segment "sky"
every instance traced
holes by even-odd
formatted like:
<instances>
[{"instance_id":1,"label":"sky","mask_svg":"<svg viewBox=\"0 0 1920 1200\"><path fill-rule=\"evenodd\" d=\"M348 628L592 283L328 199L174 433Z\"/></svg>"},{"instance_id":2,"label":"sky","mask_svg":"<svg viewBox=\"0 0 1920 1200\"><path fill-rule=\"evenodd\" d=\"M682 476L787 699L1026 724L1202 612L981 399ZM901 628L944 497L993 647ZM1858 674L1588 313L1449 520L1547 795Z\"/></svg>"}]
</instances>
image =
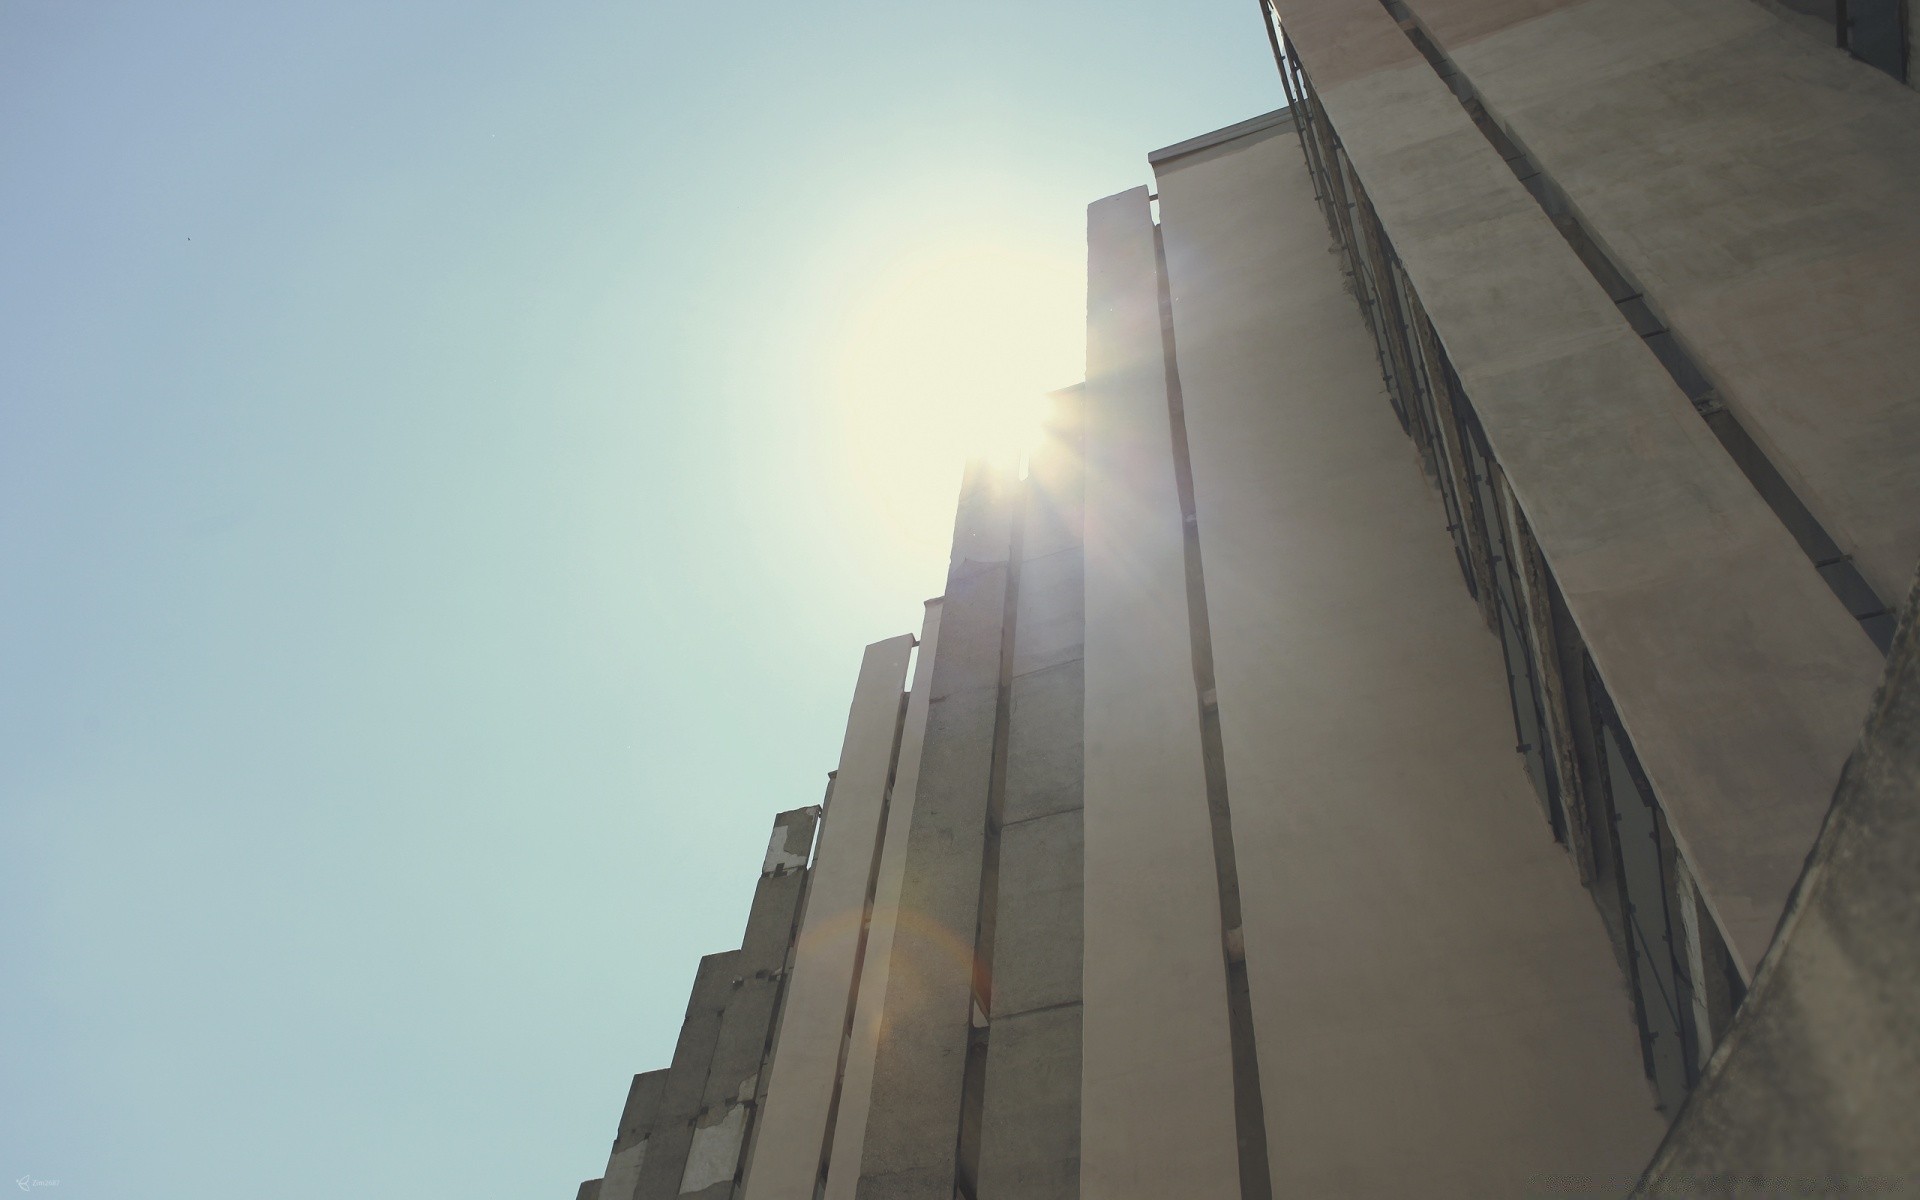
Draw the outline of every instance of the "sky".
<instances>
[{"instance_id":1,"label":"sky","mask_svg":"<svg viewBox=\"0 0 1920 1200\"><path fill-rule=\"evenodd\" d=\"M0 979L0 1174L51 1200L562 1197L601 1171L631 1074L667 1064L699 955L737 946L773 814L820 800L864 644L918 628L924 600L939 593L961 461L1043 391L1076 382L1083 365L1085 204L1150 180L1145 153L1285 103L1251 0L660 4L649 2L0 0Z\"/></svg>"}]
</instances>

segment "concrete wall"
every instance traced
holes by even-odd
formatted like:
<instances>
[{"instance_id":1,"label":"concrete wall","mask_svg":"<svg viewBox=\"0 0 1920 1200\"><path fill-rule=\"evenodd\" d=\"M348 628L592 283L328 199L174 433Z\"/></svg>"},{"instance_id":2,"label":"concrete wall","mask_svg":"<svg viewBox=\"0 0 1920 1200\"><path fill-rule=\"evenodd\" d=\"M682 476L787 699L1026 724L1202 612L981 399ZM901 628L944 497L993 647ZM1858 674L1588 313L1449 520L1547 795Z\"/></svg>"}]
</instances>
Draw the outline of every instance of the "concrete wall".
<instances>
[{"instance_id":1,"label":"concrete wall","mask_svg":"<svg viewBox=\"0 0 1920 1200\"><path fill-rule=\"evenodd\" d=\"M887 980L904 878L906 849L922 757L931 685L932 664L937 653L941 599L927 601L902 729L895 780L890 798L870 922L842 1076L841 1094L833 1130L824 1200L854 1200L870 1108L873 1076L882 1026Z\"/></svg>"},{"instance_id":2,"label":"concrete wall","mask_svg":"<svg viewBox=\"0 0 1920 1200\"><path fill-rule=\"evenodd\" d=\"M1920 625L1910 598L1879 697L1784 926L1712 1068L1680 1116L1642 1184L1645 1196L1904 1195L1920 1184L1920 1145L1912 1115L1920 1109L1920 1020L1913 1000L1920 991L1920 895L1913 886L1914 863L1920 860L1920 743Z\"/></svg>"},{"instance_id":3,"label":"concrete wall","mask_svg":"<svg viewBox=\"0 0 1920 1200\"><path fill-rule=\"evenodd\" d=\"M641 1166L645 1160L649 1140L656 1124L669 1071L664 1069L637 1075L633 1077L603 1179L596 1183L595 1198L603 1195L609 1200L630 1200L636 1194Z\"/></svg>"},{"instance_id":4,"label":"concrete wall","mask_svg":"<svg viewBox=\"0 0 1920 1200\"><path fill-rule=\"evenodd\" d=\"M790 861L797 855L803 864L813 839L820 810L809 807L780 814L776 819L743 936L732 993L723 1017L679 1192L703 1200L725 1200L732 1195L750 1116L758 1099L774 1018L808 872Z\"/></svg>"},{"instance_id":5,"label":"concrete wall","mask_svg":"<svg viewBox=\"0 0 1920 1200\"><path fill-rule=\"evenodd\" d=\"M999 833L996 905L978 1178L980 1196L1001 1200L1071 1200L1079 1195L1080 1162L1082 909L1083 557L1081 547L1082 467L1080 392L1057 394L1047 439L1031 456L1023 516L1004 791Z\"/></svg>"},{"instance_id":6,"label":"concrete wall","mask_svg":"<svg viewBox=\"0 0 1920 1200\"><path fill-rule=\"evenodd\" d=\"M727 1002L733 993L740 951L733 950L701 958L683 1025L661 1091L658 1109L643 1159L638 1164L637 1177L631 1200L673 1200L678 1196L698 1114L703 1108L706 1084ZM603 1185L602 1200L630 1200L628 1195L618 1193Z\"/></svg>"},{"instance_id":7,"label":"concrete wall","mask_svg":"<svg viewBox=\"0 0 1920 1200\"><path fill-rule=\"evenodd\" d=\"M1588 226L1669 321L1753 436L1886 600L1899 599L1920 550L1920 340L1909 336L1920 314L1920 95L1879 71L1814 40L1748 0L1410 0L1409 6L1468 77L1490 112L1565 191Z\"/></svg>"},{"instance_id":8,"label":"concrete wall","mask_svg":"<svg viewBox=\"0 0 1920 1200\"><path fill-rule=\"evenodd\" d=\"M870 645L862 658L838 769L816 851L791 975L787 981L780 1030L757 1120L751 1166L743 1193L751 1200L812 1200L832 1123L843 1046L865 943L867 909L872 897L901 722L905 680L913 637L904 635Z\"/></svg>"},{"instance_id":9,"label":"concrete wall","mask_svg":"<svg viewBox=\"0 0 1920 1200\"><path fill-rule=\"evenodd\" d=\"M1652 354L1377 0L1279 0L1286 27L1460 377L1611 694L1708 904L1747 973L1764 952L1819 823L1879 671L1878 655Z\"/></svg>"},{"instance_id":10,"label":"concrete wall","mask_svg":"<svg viewBox=\"0 0 1920 1200\"><path fill-rule=\"evenodd\" d=\"M1293 130L1285 126L1161 164L1158 182L1237 858L1244 940L1275 1195L1363 1197L1599 1194L1624 1192L1665 1128L1643 1079L1632 1008L1598 913L1541 815L1516 753L1500 649L1461 582L1440 501L1386 400L1372 340L1344 286Z\"/></svg>"},{"instance_id":11,"label":"concrete wall","mask_svg":"<svg viewBox=\"0 0 1920 1200\"><path fill-rule=\"evenodd\" d=\"M856 1195L863 1200L952 1200L960 1166L957 1136L965 1101L975 999L975 961L995 766L1018 488L1010 473L974 464L963 484L931 678L921 766L911 817L895 931L886 966L886 992Z\"/></svg>"},{"instance_id":12,"label":"concrete wall","mask_svg":"<svg viewBox=\"0 0 1920 1200\"><path fill-rule=\"evenodd\" d=\"M1154 235L1144 187L1098 201L1089 208L1089 256L1085 566L1085 895L1081 1187L1090 1200L1140 1196L1236 1197L1240 1195L1223 933L1194 677L1182 521L1175 481Z\"/></svg>"}]
</instances>

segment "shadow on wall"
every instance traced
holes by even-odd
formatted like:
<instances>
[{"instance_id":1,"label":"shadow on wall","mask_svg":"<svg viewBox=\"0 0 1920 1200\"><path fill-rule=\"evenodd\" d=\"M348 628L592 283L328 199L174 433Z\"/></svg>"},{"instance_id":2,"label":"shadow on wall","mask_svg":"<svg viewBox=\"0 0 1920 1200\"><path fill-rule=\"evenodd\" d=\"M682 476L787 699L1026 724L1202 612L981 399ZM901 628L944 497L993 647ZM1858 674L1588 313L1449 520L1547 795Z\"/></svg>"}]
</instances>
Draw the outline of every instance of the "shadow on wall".
<instances>
[{"instance_id":1,"label":"shadow on wall","mask_svg":"<svg viewBox=\"0 0 1920 1200\"><path fill-rule=\"evenodd\" d=\"M1893 641L1886 673L1858 746L1842 775L1831 811L1739 1017L1641 1181L1636 1195L1908 1195L1920 1189L1920 955L1920 889L1915 888L1915 866L1920 860L1920 621L1916 619L1917 580Z\"/></svg>"}]
</instances>

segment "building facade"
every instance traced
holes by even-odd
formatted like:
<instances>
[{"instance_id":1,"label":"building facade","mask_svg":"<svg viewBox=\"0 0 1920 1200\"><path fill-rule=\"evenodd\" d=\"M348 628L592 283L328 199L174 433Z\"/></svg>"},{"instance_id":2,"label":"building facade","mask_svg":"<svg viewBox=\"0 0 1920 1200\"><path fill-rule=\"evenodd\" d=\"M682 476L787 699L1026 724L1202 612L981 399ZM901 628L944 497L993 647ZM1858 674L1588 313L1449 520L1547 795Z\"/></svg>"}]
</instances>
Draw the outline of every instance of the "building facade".
<instances>
[{"instance_id":1,"label":"building facade","mask_svg":"<svg viewBox=\"0 0 1920 1200\"><path fill-rule=\"evenodd\" d=\"M1803 14L1740 0L1277 0L1262 7L1287 107L1149 155L1153 183L1090 205L1086 383L1056 396L1045 442L1021 465L974 463L960 495L948 582L919 631L867 647L826 802L777 817L741 948L702 960L672 1065L635 1078L603 1178L581 1185L581 1200L1001 1200L1780 1193L1793 1186L1920 1188L1912 863L1916 749L1911 629L1897 625L1920 545L1920 96L1907 86L1903 8L1849 0L1823 40Z\"/></svg>"}]
</instances>

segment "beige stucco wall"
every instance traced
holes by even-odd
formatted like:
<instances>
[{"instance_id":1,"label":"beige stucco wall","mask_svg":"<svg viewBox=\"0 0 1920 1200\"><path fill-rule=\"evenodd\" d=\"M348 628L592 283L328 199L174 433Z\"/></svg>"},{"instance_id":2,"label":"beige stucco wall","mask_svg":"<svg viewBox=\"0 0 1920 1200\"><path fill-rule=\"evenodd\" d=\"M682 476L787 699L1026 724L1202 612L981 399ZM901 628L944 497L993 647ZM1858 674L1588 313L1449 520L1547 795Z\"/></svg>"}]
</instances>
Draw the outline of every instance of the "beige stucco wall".
<instances>
[{"instance_id":1,"label":"beige stucco wall","mask_svg":"<svg viewBox=\"0 0 1920 1200\"><path fill-rule=\"evenodd\" d=\"M1371 339L1344 282L1290 128L1165 163L1158 176L1230 794L1245 943L1275 1195L1363 1197L1623 1194L1665 1127L1643 1078L1630 1001L1598 915L1567 855L1555 845L1517 757L1499 648L1462 583L1439 500L1387 404Z\"/></svg>"}]
</instances>

